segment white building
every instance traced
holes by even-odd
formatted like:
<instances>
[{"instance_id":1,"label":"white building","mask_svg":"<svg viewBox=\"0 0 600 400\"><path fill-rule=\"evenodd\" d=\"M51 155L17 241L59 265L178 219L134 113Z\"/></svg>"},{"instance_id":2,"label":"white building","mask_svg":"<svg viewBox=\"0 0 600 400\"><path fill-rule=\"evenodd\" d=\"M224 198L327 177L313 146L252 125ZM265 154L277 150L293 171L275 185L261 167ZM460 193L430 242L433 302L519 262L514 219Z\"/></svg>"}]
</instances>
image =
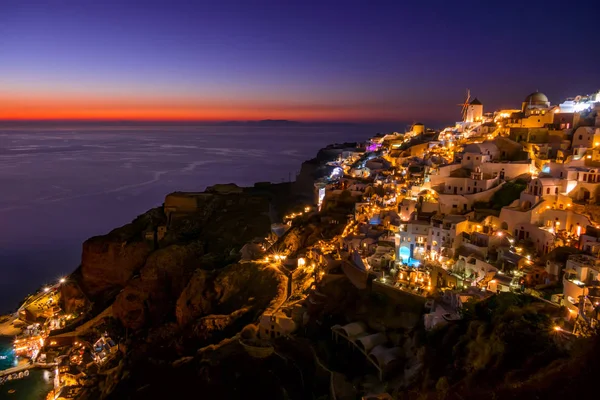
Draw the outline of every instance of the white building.
<instances>
[{"instance_id":1,"label":"white building","mask_svg":"<svg viewBox=\"0 0 600 400\"><path fill-rule=\"evenodd\" d=\"M566 264L563 282L564 306L568 308L573 317L577 314L581 297L589 294L589 288L600 285L600 261L597 257L582 254L570 255Z\"/></svg>"},{"instance_id":2,"label":"white building","mask_svg":"<svg viewBox=\"0 0 600 400\"><path fill-rule=\"evenodd\" d=\"M428 244L430 225L429 221L413 219L400 225L400 229L396 235L396 259L401 262L413 265L418 263L424 257Z\"/></svg>"},{"instance_id":3,"label":"white building","mask_svg":"<svg viewBox=\"0 0 600 400\"><path fill-rule=\"evenodd\" d=\"M483 115L483 104L476 98L471 101L467 107L466 113L465 122L469 123L478 122L482 121Z\"/></svg>"},{"instance_id":4,"label":"white building","mask_svg":"<svg viewBox=\"0 0 600 400\"><path fill-rule=\"evenodd\" d=\"M433 257L449 258L454 256L454 252L460 245L462 241L462 237L461 233L467 231L468 227L468 221L466 217L461 215L447 215L442 217L432 217L429 235L430 250Z\"/></svg>"},{"instance_id":5,"label":"white building","mask_svg":"<svg viewBox=\"0 0 600 400\"><path fill-rule=\"evenodd\" d=\"M444 187L442 193L445 194L456 194L461 195L484 192L498 185L499 181L499 177L493 177L484 175L480 168L476 167L469 177L449 177L444 180Z\"/></svg>"},{"instance_id":6,"label":"white building","mask_svg":"<svg viewBox=\"0 0 600 400\"><path fill-rule=\"evenodd\" d=\"M596 104L600 102L600 91L593 94L583 96L579 95L573 98L569 98L559 105L561 112L580 112L584 111L589 110L595 106Z\"/></svg>"},{"instance_id":7,"label":"white building","mask_svg":"<svg viewBox=\"0 0 600 400\"><path fill-rule=\"evenodd\" d=\"M261 316L259 323L259 333L260 337L265 339L278 337L290 334L296 330L297 326L296 322L282 311L279 311L273 314L266 312Z\"/></svg>"}]
</instances>

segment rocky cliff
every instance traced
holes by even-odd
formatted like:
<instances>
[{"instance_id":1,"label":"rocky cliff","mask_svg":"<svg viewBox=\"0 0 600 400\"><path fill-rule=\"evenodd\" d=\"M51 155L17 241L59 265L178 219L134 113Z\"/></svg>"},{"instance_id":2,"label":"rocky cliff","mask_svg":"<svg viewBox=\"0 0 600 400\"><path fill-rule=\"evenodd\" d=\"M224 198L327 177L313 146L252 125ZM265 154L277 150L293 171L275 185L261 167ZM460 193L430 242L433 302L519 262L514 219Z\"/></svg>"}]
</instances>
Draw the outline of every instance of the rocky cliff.
<instances>
[{"instance_id":1,"label":"rocky cliff","mask_svg":"<svg viewBox=\"0 0 600 400\"><path fill-rule=\"evenodd\" d=\"M71 314L80 313L86 311L89 305L89 301L75 280L71 280L60 286L61 294L61 307L66 313Z\"/></svg>"},{"instance_id":2,"label":"rocky cliff","mask_svg":"<svg viewBox=\"0 0 600 400\"><path fill-rule=\"evenodd\" d=\"M62 303L67 312L88 311L88 319L107 307L111 308L111 321L128 330L128 340L115 334L115 339L120 340L123 357L117 365L104 366L96 384L84 391L82 398L106 397L112 392L128 391L127 384L143 385L149 374L159 373L164 365L181 356L193 354L198 347L236 335L244 325L255 321L262 311L285 298L287 293L287 278L275 268L251 262L238 263L241 248L254 239L269 236L271 227L270 212L273 204L284 205L282 199L294 198L290 185L264 185L242 189L230 185L213 187L205 193L177 193L167 197L164 207L150 210L130 223L105 235L91 238L84 242L81 267L70 276L70 282L62 287ZM119 381L130 382L123 386Z\"/></svg>"},{"instance_id":3,"label":"rocky cliff","mask_svg":"<svg viewBox=\"0 0 600 400\"><path fill-rule=\"evenodd\" d=\"M176 323L165 322L153 328L139 329L123 345L127 349L124 359L117 368L106 368L111 372L101 376L97 385L88 388L81 397L85 399L110 398L119 399L138 392L154 382L163 381L167 375L172 379L173 363L182 356L184 360L193 360L197 349L236 335L245 325L254 321L263 311L274 303L278 303L286 297L287 279L277 269L256 263L231 264L220 270L207 270L197 269L182 290L176 302L175 311ZM152 304L156 297L155 293L141 289L143 280L135 280L140 282L129 286L119 295L113 307L124 326L147 326L141 323L143 318L151 315L147 304ZM188 382L188 387L195 386L199 382L195 381ZM243 354L243 350L235 347L238 352ZM156 398L146 393L146 398ZM246 359L250 366L252 361Z\"/></svg>"},{"instance_id":4,"label":"rocky cliff","mask_svg":"<svg viewBox=\"0 0 600 400\"><path fill-rule=\"evenodd\" d=\"M92 237L83 243L80 286L90 298L96 300L107 300L115 291L122 289L137 271L141 268L152 251L152 246L144 240L143 233L149 227L156 226L164 222L165 218L161 208L151 210L137 218L131 223L112 231L107 235Z\"/></svg>"},{"instance_id":5,"label":"rocky cliff","mask_svg":"<svg viewBox=\"0 0 600 400\"><path fill-rule=\"evenodd\" d=\"M203 316L210 314L224 314L228 315L243 307L250 309L263 310L268 307L271 301L285 291L287 286L287 280L277 269L264 265L252 263L244 263L231 265L219 271L213 271L197 270L177 300L176 315L179 325L183 327Z\"/></svg>"},{"instance_id":6,"label":"rocky cliff","mask_svg":"<svg viewBox=\"0 0 600 400\"><path fill-rule=\"evenodd\" d=\"M331 167L326 166L326 162L334 160L346 149L356 149L356 143L342 143L340 144L333 144L319 150L316 157L302 163L300 171L294 183L294 188L298 193L303 192L312 193L314 189L314 181L326 175L331 172Z\"/></svg>"},{"instance_id":7,"label":"rocky cliff","mask_svg":"<svg viewBox=\"0 0 600 400\"><path fill-rule=\"evenodd\" d=\"M265 309L279 306L287 295L288 280L278 269L260 263L240 262L240 249L255 238L264 238L271 233L271 216L287 213L289 207L311 203L314 177L322 173L322 159L329 159L332 154L326 153L304 164L297 183L277 184L260 183L250 188L239 188L233 184L213 186L202 193L175 193L167 196L163 207L150 210L130 223L105 235L91 238L84 243L81 266L71 277L74 284L63 289L63 300L66 309L83 309L90 302L93 306L89 318L110 306L113 320L126 335L114 335L123 354L118 362L102 367L96 383L85 390L80 398L129 398L152 382L162 379L172 372L172 362L178 358L193 356L198 348L235 336L246 324L253 323ZM319 229L319 219L293 228L281 245L294 252L331 234L330 228ZM244 373L258 367L267 380L271 375L246 356L240 356L241 347L235 345L226 347L234 352L223 356L232 360L242 360ZM201 378L220 379L218 371L212 368L203 370ZM269 389L285 397L285 389L276 384ZM293 381L298 379L298 368L291 366Z\"/></svg>"},{"instance_id":8,"label":"rocky cliff","mask_svg":"<svg viewBox=\"0 0 600 400\"><path fill-rule=\"evenodd\" d=\"M115 316L128 328L135 330L159 325L164 321L174 318L175 303L196 269L219 269L239 259L239 250L248 242L257 237L264 237L270 233L269 203L267 198L241 192L220 194L214 192L201 194L185 194L185 211L180 213L177 208L177 195L169 203L169 207L152 209L137 218L131 223L112 231L106 235L90 238L83 244L82 263L76 278L80 286L90 300L101 307L96 307L96 312L112 303ZM65 292L65 304L75 303L81 294L71 290ZM156 232L161 226L166 228L166 235L155 240Z\"/></svg>"},{"instance_id":9,"label":"rocky cliff","mask_svg":"<svg viewBox=\"0 0 600 400\"><path fill-rule=\"evenodd\" d=\"M140 271L139 277L132 279L118 295L113 306L115 316L119 318L124 326L133 329L140 329L147 325L156 325L164 321L173 310L174 302L186 285L194 270L201 266L199 261L203 253L203 247L198 243L193 243L186 245L171 245L153 252L149 256Z\"/></svg>"}]
</instances>

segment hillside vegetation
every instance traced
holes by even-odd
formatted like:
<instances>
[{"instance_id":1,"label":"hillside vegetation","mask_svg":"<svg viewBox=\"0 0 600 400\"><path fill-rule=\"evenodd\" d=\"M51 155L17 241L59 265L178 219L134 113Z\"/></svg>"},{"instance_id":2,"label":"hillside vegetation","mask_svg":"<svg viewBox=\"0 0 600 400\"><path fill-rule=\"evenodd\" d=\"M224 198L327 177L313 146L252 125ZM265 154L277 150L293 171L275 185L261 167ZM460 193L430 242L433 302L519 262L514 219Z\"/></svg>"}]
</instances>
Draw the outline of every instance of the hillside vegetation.
<instances>
[{"instance_id":1,"label":"hillside vegetation","mask_svg":"<svg viewBox=\"0 0 600 400\"><path fill-rule=\"evenodd\" d=\"M557 379L561 374L576 375L576 369L598 368L598 361L587 354L591 349L598 349L598 343L577 340L568 333L554 330L555 320L559 315L560 309L531 297L509 293L503 293L479 303L466 305L464 312L464 320L432 331L423 338L425 369L418 384L421 388L398 393L397 398L416 399L468 399L491 398L495 399L522 398L556 399L559 387L564 384L564 378ZM567 398L573 398L564 392ZM532 393L538 394L531 398ZM542 391L546 394L539 396Z\"/></svg>"}]
</instances>

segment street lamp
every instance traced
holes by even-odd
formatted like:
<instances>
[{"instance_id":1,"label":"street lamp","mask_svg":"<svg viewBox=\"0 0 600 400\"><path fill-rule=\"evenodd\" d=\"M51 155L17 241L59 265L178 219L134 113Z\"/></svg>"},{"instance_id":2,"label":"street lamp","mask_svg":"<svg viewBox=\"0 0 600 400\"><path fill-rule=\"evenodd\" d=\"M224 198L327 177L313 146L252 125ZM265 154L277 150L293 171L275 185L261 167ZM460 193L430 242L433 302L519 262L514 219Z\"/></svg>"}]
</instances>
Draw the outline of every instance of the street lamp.
<instances>
[{"instance_id":1,"label":"street lamp","mask_svg":"<svg viewBox=\"0 0 600 400\"><path fill-rule=\"evenodd\" d=\"M61 284L66 282L66 279L65 278L61 278L59 281Z\"/></svg>"}]
</instances>

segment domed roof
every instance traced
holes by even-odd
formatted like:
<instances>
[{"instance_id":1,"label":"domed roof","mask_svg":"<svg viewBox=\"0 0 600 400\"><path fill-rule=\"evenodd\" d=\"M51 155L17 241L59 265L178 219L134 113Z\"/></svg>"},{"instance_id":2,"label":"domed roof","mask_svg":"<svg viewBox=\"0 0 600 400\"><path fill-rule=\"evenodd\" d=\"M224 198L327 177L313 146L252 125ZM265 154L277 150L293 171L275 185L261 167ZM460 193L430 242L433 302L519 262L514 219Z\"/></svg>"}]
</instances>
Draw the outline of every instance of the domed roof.
<instances>
[{"instance_id":1,"label":"domed roof","mask_svg":"<svg viewBox=\"0 0 600 400\"><path fill-rule=\"evenodd\" d=\"M532 93L525 98L524 102L530 104L537 104L542 105L549 102L549 101L546 95L540 92L535 91L537 92Z\"/></svg>"}]
</instances>

